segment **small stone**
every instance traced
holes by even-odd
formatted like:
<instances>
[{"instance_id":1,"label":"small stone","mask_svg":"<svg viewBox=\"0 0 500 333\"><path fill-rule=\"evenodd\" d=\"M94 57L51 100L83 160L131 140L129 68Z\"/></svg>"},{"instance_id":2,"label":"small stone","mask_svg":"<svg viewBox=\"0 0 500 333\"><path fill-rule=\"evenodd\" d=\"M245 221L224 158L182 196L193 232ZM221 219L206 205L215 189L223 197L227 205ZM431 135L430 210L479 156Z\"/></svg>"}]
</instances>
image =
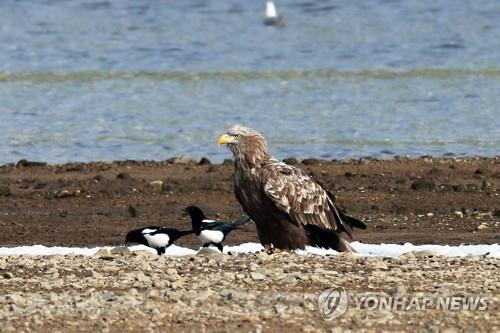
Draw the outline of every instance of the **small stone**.
<instances>
[{"instance_id":1,"label":"small stone","mask_svg":"<svg viewBox=\"0 0 500 333\"><path fill-rule=\"evenodd\" d=\"M299 163L297 159L292 157L288 158L286 158L282 161L285 163L291 165L295 165Z\"/></svg>"},{"instance_id":2,"label":"small stone","mask_svg":"<svg viewBox=\"0 0 500 333\"><path fill-rule=\"evenodd\" d=\"M233 166L234 164L233 160L229 159L224 159L224 160L222 164L222 165L227 166Z\"/></svg>"},{"instance_id":3,"label":"small stone","mask_svg":"<svg viewBox=\"0 0 500 333\"><path fill-rule=\"evenodd\" d=\"M83 276L86 277L92 277L94 275L94 271L90 269L86 270L83 271Z\"/></svg>"},{"instance_id":4,"label":"small stone","mask_svg":"<svg viewBox=\"0 0 500 333\"><path fill-rule=\"evenodd\" d=\"M303 160L300 162L304 165L316 165L320 163L321 162L317 159L313 158L308 158Z\"/></svg>"},{"instance_id":5,"label":"small stone","mask_svg":"<svg viewBox=\"0 0 500 333\"><path fill-rule=\"evenodd\" d=\"M55 195L56 198L61 198L74 197L80 194L80 190L73 190L63 189L56 192Z\"/></svg>"},{"instance_id":6,"label":"small stone","mask_svg":"<svg viewBox=\"0 0 500 333\"><path fill-rule=\"evenodd\" d=\"M436 186L434 182L432 180L423 178L424 179L419 179L415 181L411 184L411 188L416 191L430 191L434 190Z\"/></svg>"},{"instance_id":7,"label":"small stone","mask_svg":"<svg viewBox=\"0 0 500 333\"><path fill-rule=\"evenodd\" d=\"M490 227L488 223L486 222L484 222L480 224L477 228L478 232L480 230L488 229Z\"/></svg>"},{"instance_id":8,"label":"small stone","mask_svg":"<svg viewBox=\"0 0 500 333\"><path fill-rule=\"evenodd\" d=\"M358 160L358 164L361 165L365 165L371 163L373 159L371 157L367 156L368 157L363 157Z\"/></svg>"},{"instance_id":9,"label":"small stone","mask_svg":"<svg viewBox=\"0 0 500 333\"><path fill-rule=\"evenodd\" d=\"M129 174L125 172L123 172L119 173L116 177L116 179L127 180L132 178Z\"/></svg>"},{"instance_id":10,"label":"small stone","mask_svg":"<svg viewBox=\"0 0 500 333\"><path fill-rule=\"evenodd\" d=\"M8 186L4 185L0 185L0 196L10 196L11 194L10 188Z\"/></svg>"},{"instance_id":11,"label":"small stone","mask_svg":"<svg viewBox=\"0 0 500 333\"><path fill-rule=\"evenodd\" d=\"M110 252L112 254L129 255L131 254L130 248L122 246L118 246L111 249Z\"/></svg>"},{"instance_id":12,"label":"small stone","mask_svg":"<svg viewBox=\"0 0 500 333\"><path fill-rule=\"evenodd\" d=\"M456 216L459 218L463 218L464 216L464 214L460 211L455 211L454 214Z\"/></svg>"},{"instance_id":13,"label":"small stone","mask_svg":"<svg viewBox=\"0 0 500 333\"><path fill-rule=\"evenodd\" d=\"M96 257L106 257L111 255L110 251L109 250L105 248L102 248L98 250L94 255Z\"/></svg>"},{"instance_id":14,"label":"small stone","mask_svg":"<svg viewBox=\"0 0 500 333\"><path fill-rule=\"evenodd\" d=\"M407 290L405 286L400 284L397 284L388 289L387 293L391 296L400 295L400 296L403 295L407 294Z\"/></svg>"},{"instance_id":15,"label":"small stone","mask_svg":"<svg viewBox=\"0 0 500 333\"><path fill-rule=\"evenodd\" d=\"M381 259L374 261L370 263L370 266L377 269L384 270L388 270L389 268L387 264Z\"/></svg>"},{"instance_id":16,"label":"small stone","mask_svg":"<svg viewBox=\"0 0 500 333\"><path fill-rule=\"evenodd\" d=\"M267 277L265 275L259 272L252 272L251 271L250 276L253 280L263 280Z\"/></svg>"},{"instance_id":17,"label":"small stone","mask_svg":"<svg viewBox=\"0 0 500 333\"><path fill-rule=\"evenodd\" d=\"M232 299L233 293L232 295L232 290L227 289L223 289L222 291L221 289L220 295L224 298L228 299Z\"/></svg>"},{"instance_id":18,"label":"small stone","mask_svg":"<svg viewBox=\"0 0 500 333\"><path fill-rule=\"evenodd\" d=\"M136 218L138 214L137 210L134 206L130 205L129 205L127 209L127 211L131 217Z\"/></svg>"},{"instance_id":19,"label":"small stone","mask_svg":"<svg viewBox=\"0 0 500 333\"><path fill-rule=\"evenodd\" d=\"M149 183L150 187L152 188L154 192L159 193L161 193L163 188L164 182L161 180L154 180Z\"/></svg>"},{"instance_id":20,"label":"small stone","mask_svg":"<svg viewBox=\"0 0 500 333\"><path fill-rule=\"evenodd\" d=\"M29 161L25 159L21 159L16 163L16 167L33 167L42 166L46 166L47 164L46 162L30 161Z\"/></svg>"},{"instance_id":21,"label":"small stone","mask_svg":"<svg viewBox=\"0 0 500 333\"><path fill-rule=\"evenodd\" d=\"M186 165L196 163L194 160L186 156L181 156L179 157L175 157L167 159L167 162L171 164Z\"/></svg>"},{"instance_id":22,"label":"small stone","mask_svg":"<svg viewBox=\"0 0 500 333\"><path fill-rule=\"evenodd\" d=\"M139 272L135 273L135 280L142 283L146 283L149 282L149 278L146 276L145 275L142 271L137 271Z\"/></svg>"},{"instance_id":23,"label":"small stone","mask_svg":"<svg viewBox=\"0 0 500 333\"><path fill-rule=\"evenodd\" d=\"M485 180L483 180L481 187L481 188L484 192L484 190L489 190L493 189L494 186L493 183Z\"/></svg>"},{"instance_id":24,"label":"small stone","mask_svg":"<svg viewBox=\"0 0 500 333\"><path fill-rule=\"evenodd\" d=\"M2 278L8 279L12 279L14 277L12 273L10 272L4 272L2 276L4 277Z\"/></svg>"},{"instance_id":25,"label":"small stone","mask_svg":"<svg viewBox=\"0 0 500 333\"><path fill-rule=\"evenodd\" d=\"M154 280L153 283L153 287L160 289L164 289L166 286L166 285L165 281L161 280Z\"/></svg>"}]
</instances>

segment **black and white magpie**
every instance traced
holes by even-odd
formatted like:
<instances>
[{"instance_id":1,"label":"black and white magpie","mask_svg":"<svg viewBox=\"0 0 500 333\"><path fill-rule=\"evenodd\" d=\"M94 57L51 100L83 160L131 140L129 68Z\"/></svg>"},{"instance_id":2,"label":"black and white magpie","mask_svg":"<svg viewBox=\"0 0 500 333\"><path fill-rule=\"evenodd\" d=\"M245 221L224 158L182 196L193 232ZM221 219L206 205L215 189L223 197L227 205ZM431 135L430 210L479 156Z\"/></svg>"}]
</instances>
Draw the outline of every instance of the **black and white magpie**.
<instances>
[{"instance_id":1,"label":"black and white magpie","mask_svg":"<svg viewBox=\"0 0 500 333\"><path fill-rule=\"evenodd\" d=\"M190 206L184 209L191 217L193 231L198 237L205 248L211 245L216 246L222 253L223 247L222 243L230 232L235 229L251 220L247 215L244 215L239 219L233 223L229 222L211 220L207 219L202 210L196 206Z\"/></svg>"},{"instance_id":2,"label":"black and white magpie","mask_svg":"<svg viewBox=\"0 0 500 333\"><path fill-rule=\"evenodd\" d=\"M184 231L173 228L160 227L156 226L148 226L150 227L141 228L133 230L128 232L126 236L126 245L136 244L140 244L145 245L154 249L157 251L158 255L164 254L167 247L171 245L178 239L183 236L194 233L193 229Z\"/></svg>"}]
</instances>

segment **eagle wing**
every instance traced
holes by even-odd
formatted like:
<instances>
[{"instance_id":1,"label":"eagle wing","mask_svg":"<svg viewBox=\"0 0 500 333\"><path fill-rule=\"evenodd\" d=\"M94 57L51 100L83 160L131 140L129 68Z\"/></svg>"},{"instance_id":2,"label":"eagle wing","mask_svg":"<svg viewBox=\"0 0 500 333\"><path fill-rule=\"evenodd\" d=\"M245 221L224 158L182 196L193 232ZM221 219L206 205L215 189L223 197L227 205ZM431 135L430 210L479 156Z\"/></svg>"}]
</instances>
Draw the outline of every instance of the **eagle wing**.
<instances>
[{"instance_id":1,"label":"eagle wing","mask_svg":"<svg viewBox=\"0 0 500 333\"><path fill-rule=\"evenodd\" d=\"M262 171L262 181L264 192L268 198L272 201L279 210L289 215L292 222L298 225L314 225L320 228L333 231L342 230L346 231L350 236L352 232L350 226L345 223L341 218L337 209L326 191L309 176L300 169L281 162L275 161L265 166Z\"/></svg>"}]
</instances>

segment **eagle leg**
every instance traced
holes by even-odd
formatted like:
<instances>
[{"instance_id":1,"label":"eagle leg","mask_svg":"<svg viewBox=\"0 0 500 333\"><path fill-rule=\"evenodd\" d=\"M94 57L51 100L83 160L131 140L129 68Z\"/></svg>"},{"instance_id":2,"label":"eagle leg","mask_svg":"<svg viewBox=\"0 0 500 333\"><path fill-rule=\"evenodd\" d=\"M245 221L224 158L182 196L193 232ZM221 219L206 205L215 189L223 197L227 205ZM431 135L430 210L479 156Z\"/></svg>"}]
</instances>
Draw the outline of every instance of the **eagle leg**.
<instances>
[{"instance_id":1,"label":"eagle leg","mask_svg":"<svg viewBox=\"0 0 500 333\"><path fill-rule=\"evenodd\" d=\"M220 243L216 243L218 244L213 244L218 248L221 253L223 253L223 245Z\"/></svg>"}]
</instances>

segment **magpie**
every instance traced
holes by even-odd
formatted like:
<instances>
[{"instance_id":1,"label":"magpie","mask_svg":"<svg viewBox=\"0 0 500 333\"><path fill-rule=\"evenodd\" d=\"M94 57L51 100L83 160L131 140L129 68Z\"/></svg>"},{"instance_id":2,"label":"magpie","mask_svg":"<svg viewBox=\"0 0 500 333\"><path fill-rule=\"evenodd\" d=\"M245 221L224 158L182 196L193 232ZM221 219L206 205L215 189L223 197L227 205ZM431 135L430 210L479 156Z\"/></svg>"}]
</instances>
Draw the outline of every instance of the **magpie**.
<instances>
[{"instance_id":1,"label":"magpie","mask_svg":"<svg viewBox=\"0 0 500 333\"><path fill-rule=\"evenodd\" d=\"M251 220L246 214L233 223L229 222L211 220L207 219L202 210L196 206L189 206L183 210L190 215L192 223L192 227L195 234L199 238L203 245L201 246L206 247L212 245L216 246L222 253L223 247L222 243L230 232L235 229Z\"/></svg>"},{"instance_id":2,"label":"magpie","mask_svg":"<svg viewBox=\"0 0 500 333\"><path fill-rule=\"evenodd\" d=\"M179 230L174 228L170 228L154 226L148 226L150 227L141 228L130 231L127 233L125 242L127 246L133 244L140 244L145 245L154 249L157 251L158 255L164 254L167 247L171 245L178 239L183 236L194 233L194 230Z\"/></svg>"}]
</instances>

